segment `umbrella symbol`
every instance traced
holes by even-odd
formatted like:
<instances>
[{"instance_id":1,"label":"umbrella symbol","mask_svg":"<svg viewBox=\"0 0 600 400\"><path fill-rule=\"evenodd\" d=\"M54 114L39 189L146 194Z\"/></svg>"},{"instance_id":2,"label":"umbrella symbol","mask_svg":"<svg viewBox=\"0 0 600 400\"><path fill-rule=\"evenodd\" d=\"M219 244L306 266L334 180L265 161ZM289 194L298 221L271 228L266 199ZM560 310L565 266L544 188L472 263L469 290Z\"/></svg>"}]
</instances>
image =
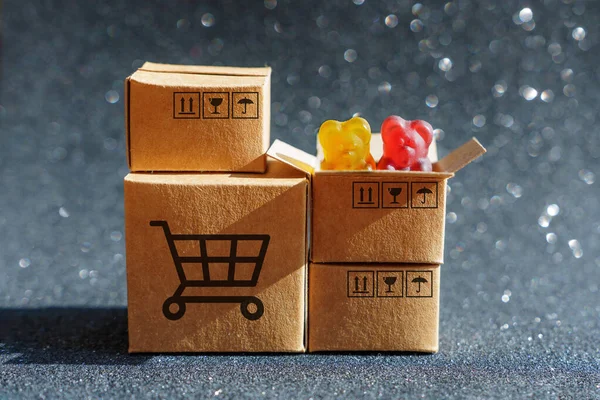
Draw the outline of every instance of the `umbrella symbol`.
<instances>
[{"instance_id":1,"label":"umbrella symbol","mask_svg":"<svg viewBox=\"0 0 600 400\"><path fill-rule=\"evenodd\" d=\"M429 189L425 187L423 187L416 192L419 194L423 194L423 198L422 203L423 205L426 201L426 195L428 194L432 194L433 192Z\"/></svg>"},{"instance_id":2,"label":"umbrella symbol","mask_svg":"<svg viewBox=\"0 0 600 400\"><path fill-rule=\"evenodd\" d=\"M254 103L251 99L245 98L243 98L236 103L241 104L245 105L244 106L244 109L242 113L242 114L246 114L247 109L247 105L250 104L254 104Z\"/></svg>"},{"instance_id":3,"label":"umbrella symbol","mask_svg":"<svg viewBox=\"0 0 600 400\"><path fill-rule=\"evenodd\" d=\"M428 283L428 280L422 277L417 277L412 280L413 283L418 283L418 289L416 292L416 293L420 293L421 283Z\"/></svg>"}]
</instances>

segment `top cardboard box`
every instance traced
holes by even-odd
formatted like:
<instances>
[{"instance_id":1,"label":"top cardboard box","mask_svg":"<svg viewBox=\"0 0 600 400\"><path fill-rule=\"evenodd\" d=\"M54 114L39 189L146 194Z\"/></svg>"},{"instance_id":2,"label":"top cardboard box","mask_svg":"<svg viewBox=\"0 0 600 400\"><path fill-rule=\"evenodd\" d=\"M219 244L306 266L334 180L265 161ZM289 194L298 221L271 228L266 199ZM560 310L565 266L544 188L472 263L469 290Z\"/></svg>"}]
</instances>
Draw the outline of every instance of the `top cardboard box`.
<instances>
[{"instance_id":1,"label":"top cardboard box","mask_svg":"<svg viewBox=\"0 0 600 400\"><path fill-rule=\"evenodd\" d=\"M264 173L266 168L265 154L270 142L270 68L247 68L204 66L184 66L146 63L125 81L126 98L125 107L128 163L131 171L136 172L144 171L249 172Z\"/></svg>"},{"instance_id":2,"label":"top cardboard box","mask_svg":"<svg viewBox=\"0 0 600 400\"><path fill-rule=\"evenodd\" d=\"M276 140L269 150L269 155L312 175L311 237L310 260L315 263L405 263L443 264L444 248L446 181L456 172L483 154L486 149L474 138L433 164L433 172L399 171L319 171L317 158ZM374 134L371 144L373 155L377 160L381 141L380 135ZM434 146L429 159L438 160Z\"/></svg>"}]
</instances>

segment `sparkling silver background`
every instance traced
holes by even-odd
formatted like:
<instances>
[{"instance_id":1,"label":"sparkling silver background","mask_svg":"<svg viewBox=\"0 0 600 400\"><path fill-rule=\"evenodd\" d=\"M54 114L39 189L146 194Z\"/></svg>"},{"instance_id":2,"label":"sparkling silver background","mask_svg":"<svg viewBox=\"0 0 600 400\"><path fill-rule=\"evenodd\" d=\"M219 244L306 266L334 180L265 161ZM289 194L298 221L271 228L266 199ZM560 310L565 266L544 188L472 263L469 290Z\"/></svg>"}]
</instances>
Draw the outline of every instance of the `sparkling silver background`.
<instances>
[{"instance_id":1,"label":"sparkling silver background","mask_svg":"<svg viewBox=\"0 0 600 400\"><path fill-rule=\"evenodd\" d=\"M0 238L0 396L68 395L80 397L162 396L273 397L293 398L324 397L525 397L600 398L600 256L600 206L598 185L600 141L597 119L600 65L598 54L600 2L568 0L523 1L459 0L453 2L398 0L204 2L180 1L7 1L2 11L3 39L0 96ZM446 263L443 267L440 344L438 355L164 356L127 356L122 180L126 173L123 119L123 79L145 61L273 67L272 136L314 153L316 129L326 118L346 119L359 112L376 130L388 114L430 121L437 130L442 156L475 134L489 150L486 156L451 179L447 210Z\"/></svg>"}]
</instances>

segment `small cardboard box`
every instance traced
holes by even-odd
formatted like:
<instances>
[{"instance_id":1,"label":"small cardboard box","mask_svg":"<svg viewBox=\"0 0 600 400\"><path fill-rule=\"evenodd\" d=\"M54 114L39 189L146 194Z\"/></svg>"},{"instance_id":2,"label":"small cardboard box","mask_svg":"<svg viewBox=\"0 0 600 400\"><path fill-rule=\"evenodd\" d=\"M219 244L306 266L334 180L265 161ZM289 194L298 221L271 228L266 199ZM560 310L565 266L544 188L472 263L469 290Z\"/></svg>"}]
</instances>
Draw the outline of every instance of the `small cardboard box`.
<instances>
[{"instance_id":1,"label":"small cardboard box","mask_svg":"<svg viewBox=\"0 0 600 400\"><path fill-rule=\"evenodd\" d=\"M125 116L129 166L131 171L214 171L265 172L265 154L270 142L270 68L247 68L204 66L184 66L157 64L147 62L125 81Z\"/></svg>"},{"instance_id":2,"label":"small cardboard box","mask_svg":"<svg viewBox=\"0 0 600 400\"><path fill-rule=\"evenodd\" d=\"M446 181L457 171L486 151L475 138L432 165L434 172L367 171L361 172L317 171L312 180L313 196L311 261L319 263L354 262L428 263L443 264L445 220Z\"/></svg>"},{"instance_id":3,"label":"small cardboard box","mask_svg":"<svg viewBox=\"0 0 600 400\"><path fill-rule=\"evenodd\" d=\"M166 174L132 173L125 177L125 219L128 298L129 352L304 352L305 323L307 203L310 186L307 175L278 161L270 160L266 174L194 174L176 173Z\"/></svg>"},{"instance_id":4,"label":"small cardboard box","mask_svg":"<svg viewBox=\"0 0 600 400\"><path fill-rule=\"evenodd\" d=\"M445 219L446 181L462 168L485 152L480 143L474 138L433 164L433 172L369 171L319 171L316 167L318 163L317 158L276 140L269 150L270 155L312 175L312 220L310 260L317 263L363 262L368 263L414 263L443 264ZM374 133L371 143L373 156L377 159L381 152L381 136ZM437 160L435 145L430 153L430 159Z\"/></svg>"},{"instance_id":5,"label":"small cardboard box","mask_svg":"<svg viewBox=\"0 0 600 400\"><path fill-rule=\"evenodd\" d=\"M308 352L329 351L405 351L435 353L438 349L440 265L382 264L318 264L310 263L309 268L308 335Z\"/></svg>"}]
</instances>

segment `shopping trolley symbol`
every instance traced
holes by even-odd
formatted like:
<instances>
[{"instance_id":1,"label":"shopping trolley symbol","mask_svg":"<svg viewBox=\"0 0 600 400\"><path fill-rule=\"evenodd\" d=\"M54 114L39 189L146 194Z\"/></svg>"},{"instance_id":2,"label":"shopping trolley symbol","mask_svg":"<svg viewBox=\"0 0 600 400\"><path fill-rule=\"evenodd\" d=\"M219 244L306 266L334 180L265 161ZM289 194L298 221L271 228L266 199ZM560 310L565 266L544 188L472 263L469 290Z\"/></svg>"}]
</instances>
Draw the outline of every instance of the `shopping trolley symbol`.
<instances>
[{"instance_id":1,"label":"shopping trolley symbol","mask_svg":"<svg viewBox=\"0 0 600 400\"><path fill-rule=\"evenodd\" d=\"M163 303L163 313L168 320L179 320L185 313L187 303L240 303L241 314L249 320L257 320L264 314L264 306L261 300L254 296L183 296L185 288L198 287L256 287L270 239L270 235L262 234L172 234L168 225L167 221L150 221L150 226L162 227L181 283L173 295ZM211 241L229 242L231 253L227 256L211 256L207 254L207 243ZM199 243L200 256L179 256L176 241L190 241ZM253 242L261 245L257 256L237 256L238 243ZM187 280L183 264L201 264L203 280ZM222 280L211 279L210 265L215 263L228 264L227 278ZM235 279L236 264L250 264L254 266L250 279ZM250 305L254 305L255 310L251 309Z\"/></svg>"}]
</instances>

